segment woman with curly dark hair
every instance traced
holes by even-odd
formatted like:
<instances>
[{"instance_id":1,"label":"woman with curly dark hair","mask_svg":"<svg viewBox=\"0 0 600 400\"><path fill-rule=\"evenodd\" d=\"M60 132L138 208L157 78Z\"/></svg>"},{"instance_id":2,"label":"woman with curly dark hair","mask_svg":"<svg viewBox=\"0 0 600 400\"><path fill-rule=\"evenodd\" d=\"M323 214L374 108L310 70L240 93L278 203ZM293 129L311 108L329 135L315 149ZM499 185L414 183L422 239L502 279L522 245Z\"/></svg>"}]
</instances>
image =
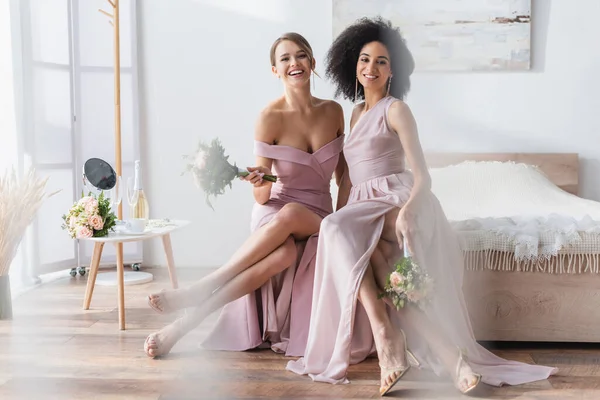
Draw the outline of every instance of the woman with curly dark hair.
<instances>
[{"instance_id":1,"label":"woman with curly dark hair","mask_svg":"<svg viewBox=\"0 0 600 400\"><path fill-rule=\"evenodd\" d=\"M372 352L374 343L381 369L380 394L385 395L412 365L431 367L437 374L448 371L458 391L468 393L482 381L491 385L518 384L547 378L556 369L501 359L483 348L475 341L462 293L463 256L458 239L431 190L431 181L418 137L416 124L408 105L402 101L409 90L414 61L398 29L385 20L364 18L345 29L330 47L327 62L327 76L336 84L336 95L354 101L365 100L355 107L350 122L351 132L343 148L348 168L343 178L351 180L351 189L347 205L324 219L320 228L309 338L304 358L288 364L288 369L301 374L309 374L314 380L335 383L347 383L346 373L349 364L360 362ZM409 304L398 312L392 305L378 299L391 271L390 265L401 256L402 246L433 277L434 289L428 304L422 304L422 311ZM411 167L412 172L405 169L405 157Z\"/></svg>"}]
</instances>

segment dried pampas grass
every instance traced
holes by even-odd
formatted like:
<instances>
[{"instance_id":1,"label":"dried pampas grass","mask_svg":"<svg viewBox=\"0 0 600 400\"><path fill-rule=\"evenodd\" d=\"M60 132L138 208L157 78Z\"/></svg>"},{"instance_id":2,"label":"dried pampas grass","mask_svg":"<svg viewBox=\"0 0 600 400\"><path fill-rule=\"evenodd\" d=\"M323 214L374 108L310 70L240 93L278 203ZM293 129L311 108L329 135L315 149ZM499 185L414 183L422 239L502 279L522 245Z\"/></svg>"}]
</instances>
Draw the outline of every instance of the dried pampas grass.
<instances>
[{"instance_id":1,"label":"dried pampas grass","mask_svg":"<svg viewBox=\"0 0 600 400\"><path fill-rule=\"evenodd\" d=\"M57 193L57 191L47 196L44 191L48 178L41 179L37 177L33 168L29 169L22 179L18 179L13 167L0 178L0 276L8 275L12 261L16 255L18 248L27 228L33 220L44 199Z\"/></svg>"}]
</instances>

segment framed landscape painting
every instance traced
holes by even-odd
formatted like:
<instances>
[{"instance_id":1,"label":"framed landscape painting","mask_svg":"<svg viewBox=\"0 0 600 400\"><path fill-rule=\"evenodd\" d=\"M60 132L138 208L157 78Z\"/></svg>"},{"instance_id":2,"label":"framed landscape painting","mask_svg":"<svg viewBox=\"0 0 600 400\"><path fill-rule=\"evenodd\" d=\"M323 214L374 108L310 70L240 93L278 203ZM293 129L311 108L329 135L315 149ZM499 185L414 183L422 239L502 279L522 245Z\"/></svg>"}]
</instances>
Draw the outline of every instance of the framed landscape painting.
<instances>
[{"instance_id":1,"label":"framed landscape painting","mask_svg":"<svg viewBox=\"0 0 600 400\"><path fill-rule=\"evenodd\" d=\"M347 26L359 18L381 16L400 28L415 59L417 71L467 71L490 70L528 70L530 66L530 50L531 0L333 0L333 34L334 38Z\"/></svg>"}]
</instances>

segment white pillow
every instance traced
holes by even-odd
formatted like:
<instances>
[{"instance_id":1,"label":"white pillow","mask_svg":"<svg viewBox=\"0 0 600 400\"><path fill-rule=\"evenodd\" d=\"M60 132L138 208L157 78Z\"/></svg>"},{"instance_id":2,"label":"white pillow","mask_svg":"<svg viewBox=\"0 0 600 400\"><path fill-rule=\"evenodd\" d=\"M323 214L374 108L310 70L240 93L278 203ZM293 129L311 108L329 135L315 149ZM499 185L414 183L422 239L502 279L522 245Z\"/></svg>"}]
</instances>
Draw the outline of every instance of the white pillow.
<instances>
[{"instance_id":1,"label":"white pillow","mask_svg":"<svg viewBox=\"0 0 600 400\"><path fill-rule=\"evenodd\" d=\"M534 166L521 163L492 161L466 161L459 164L441 168L431 168L432 190L439 199L448 218L455 221L477 218L497 218L518 216L525 217L536 217L556 214L578 218L588 215L594 219L600 220L600 203L594 201L583 199L564 191L552 183L541 170Z\"/></svg>"}]
</instances>

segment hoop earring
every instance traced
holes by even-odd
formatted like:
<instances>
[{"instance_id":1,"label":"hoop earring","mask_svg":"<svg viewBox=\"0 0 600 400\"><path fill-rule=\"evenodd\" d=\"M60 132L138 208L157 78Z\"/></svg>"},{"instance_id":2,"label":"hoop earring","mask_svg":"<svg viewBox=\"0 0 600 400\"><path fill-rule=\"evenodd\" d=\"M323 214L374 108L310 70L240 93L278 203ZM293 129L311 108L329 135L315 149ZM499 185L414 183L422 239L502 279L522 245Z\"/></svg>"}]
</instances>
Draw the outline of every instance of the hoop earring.
<instances>
[{"instance_id":1,"label":"hoop earring","mask_svg":"<svg viewBox=\"0 0 600 400\"><path fill-rule=\"evenodd\" d=\"M387 92L386 96L389 96L390 92L391 84L392 76L390 76L388 81Z\"/></svg>"},{"instance_id":2,"label":"hoop earring","mask_svg":"<svg viewBox=\"0 0 600 400\"><path fill-rule=\"evenodd\" d=\"M355 86L355 90L354 103L356 103L358 98L358 80L356 76Z\"/></svg>"},{"instance_id":3,"label":"hoop earring","mask_svg":"<svg viewBox=\"0 0 600 400\"><path fill-rule=\"evenodd\" d=\"M311 78L310 78L312 82L313 89L313 93L316 90L315 85L315 79L314 70L311 74Z\"/></svg>"}]
</instances>

